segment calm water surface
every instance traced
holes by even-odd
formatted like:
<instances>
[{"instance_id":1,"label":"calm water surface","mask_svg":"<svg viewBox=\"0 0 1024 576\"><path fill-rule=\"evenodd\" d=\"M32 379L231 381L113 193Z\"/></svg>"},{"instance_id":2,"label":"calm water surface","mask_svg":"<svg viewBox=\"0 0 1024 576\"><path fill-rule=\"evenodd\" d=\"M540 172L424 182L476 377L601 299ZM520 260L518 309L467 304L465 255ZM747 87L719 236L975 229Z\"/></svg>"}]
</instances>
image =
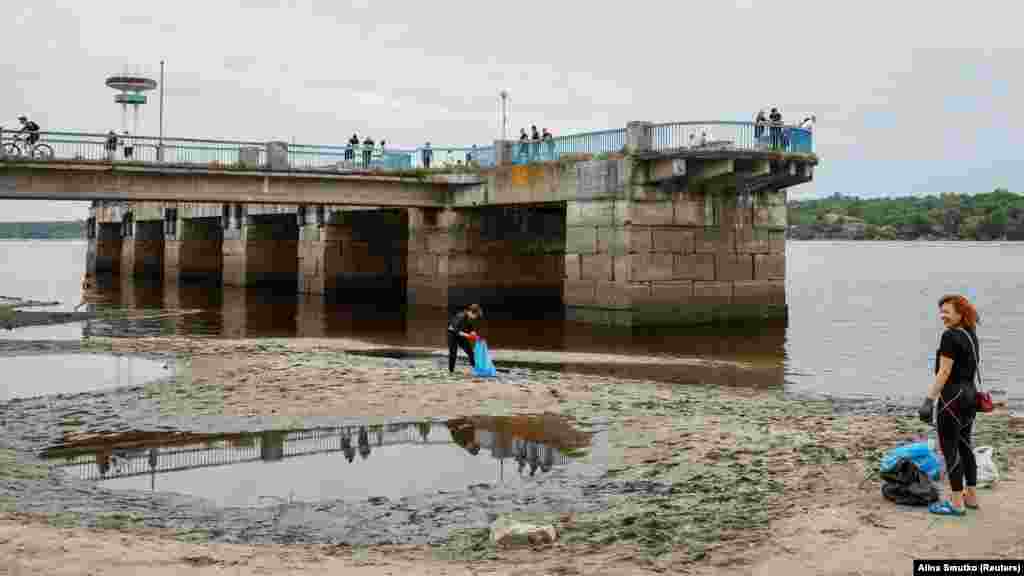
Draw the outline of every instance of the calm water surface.
<instances>
[{"instance_id":1,"label":"calm water surface","mask_svg":"<svg viewBox=\"0 0 1024 576\"><path fill-rule=\"evenodd\" d=\"M166 362L121 355L87 354L41 354L0 358L0 368L5 376L0 384L0 403L15 398L25 398L57 394L75 394L106 389L136 386L174 374L174 366Z\"/></svg>"},{"instance_id":2,"label":"calm water surface","mask_svg":"<svg viewBox=\"0 0 1024 576\"><path fill-rule=\"evenodd\" d=\"M963 292L978 304L982 317L983 374L989 387L1007 393L1015 404L1024 396L1019 355L1024 335L1024 307L1018 302L1024 290L1024 276L1019 271L1024 258L1024 243L902 243L790 242L787 247L787 299L790 309L789 321L724 332L704 329L656 330L632 334L535 317L516 311L489 310L484 332L492 348L582 351L650 355L702 356L779 366L785 374L785 385L791 392L854 398L865 397L909 400L919 398L930 379L941 326L937 313L937 298L947 292ZM87 297L99 307L199 312L145 321L94 320L65 326L31 327L0 333L0 339L77 339L84 335L214 334L229 337L295 336L357 337L385 344L444 347L445 312L431 309L402 310L396 303L357 306L321 303L319 298L195 286L148 286L120 280L102 287ZM82 300L81 282L85 267L85 241L0 241L0 295L62 302L56 309L71 309Z\"/></svg>"}]
</instances>

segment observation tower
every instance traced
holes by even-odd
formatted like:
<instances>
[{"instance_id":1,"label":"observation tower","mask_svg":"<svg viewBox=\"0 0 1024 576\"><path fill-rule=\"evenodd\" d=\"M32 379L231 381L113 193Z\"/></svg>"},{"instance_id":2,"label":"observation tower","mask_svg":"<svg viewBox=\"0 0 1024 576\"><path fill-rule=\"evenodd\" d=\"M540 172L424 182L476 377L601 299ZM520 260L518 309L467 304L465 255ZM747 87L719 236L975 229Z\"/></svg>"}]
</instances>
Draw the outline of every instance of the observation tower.
<instances>
[{"instance_id":1,"label":"observation tower","mask_svg":"<svg viewBox=\"0 0 1024 576\"><path fill-rule=\"evenodd\" d=\"M120 92L114 96L114 101L122 106L122 133L127 132L136 136L139 125L140 106L147 102L146 92L153 90L157 87L157 82L137 72L126 72L113 75L106 79L105 85ZM133 119L130 131L128 124L128 109L131 105Z\"/></svg>"}]
</instances>

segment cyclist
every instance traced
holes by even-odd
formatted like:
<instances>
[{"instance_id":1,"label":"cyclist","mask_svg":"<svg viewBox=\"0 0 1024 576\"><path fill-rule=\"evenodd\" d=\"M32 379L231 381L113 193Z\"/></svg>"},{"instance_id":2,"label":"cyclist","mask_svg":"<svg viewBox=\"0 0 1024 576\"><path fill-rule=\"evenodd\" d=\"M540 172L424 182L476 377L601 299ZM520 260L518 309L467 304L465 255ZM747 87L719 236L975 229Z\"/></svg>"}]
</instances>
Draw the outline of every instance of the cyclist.
<instances>
[{"instance_id":1,"label":"cyclist","mask_svg":"<svg viewBox=\"0 0 1024 576\"><path fill-rule=\"evenodd\" d=\"M22 125L22 129L18 133L27 132L28 134L26 141L29 149L37 143L39 139L39 134L40 128L38 124L30 120L25 116L20 116L19 120Z\"/></svg>"}]
</instances>

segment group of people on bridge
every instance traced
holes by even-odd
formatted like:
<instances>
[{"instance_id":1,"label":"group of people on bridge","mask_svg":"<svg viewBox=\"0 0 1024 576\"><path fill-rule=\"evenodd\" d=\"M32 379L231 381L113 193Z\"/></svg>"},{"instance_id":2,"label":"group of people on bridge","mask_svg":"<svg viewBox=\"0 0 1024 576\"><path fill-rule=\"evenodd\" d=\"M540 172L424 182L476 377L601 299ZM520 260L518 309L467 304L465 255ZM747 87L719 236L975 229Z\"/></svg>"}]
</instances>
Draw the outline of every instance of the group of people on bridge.
<instances>
[{"instance_id":1,"label":"group of people on bridge","mask_svg":"<svg viewBox=\"0 0 1024 576\"><path fill-rule=\"evenodd\" d=\"M790 144L790 136L787 130L784 130L783 117L778 107L772 107L769 114L765 116L765 109L760 109L754 118L754 133L755 141L761 142L767 128L770 148L775 150L788 148ZM816 115L809 115L802 120L799 127L812 132L816 119Z\"/></svg>"},{"instance_id":2,"label":"group of people on bridge","mask_svg":"<svg viewBox=\"0 0 1024 576\"><path fill-rule=\"evenodd\" d=\"M355 161L356 151L361 145L362 157L362 162L365 168L371 165L377 150L375 147L376 143L372 138L368 136L361 142L357 134L353 133L352 137L348 141L344 154L345 160L349 162ZM386 140L382 139L379 145L379 154L383 155L386 144Z\"/></svg>"},{"instance_id":3,"label":"group of people on bridge","mask_svg":"<svg viewBox=\"0 0 1024 576\"><path fill-rule=\"evenodd\" d=\"M521 128L519 140L519 155L522 157L527 157L531 159L536 159L540 151L540 143L544 142L547 150L546 159L551 160L555 159L553 134L545 127L540 133L536 125L532 125L529 136L525 128Z\"/></svg>"}]
</instances>

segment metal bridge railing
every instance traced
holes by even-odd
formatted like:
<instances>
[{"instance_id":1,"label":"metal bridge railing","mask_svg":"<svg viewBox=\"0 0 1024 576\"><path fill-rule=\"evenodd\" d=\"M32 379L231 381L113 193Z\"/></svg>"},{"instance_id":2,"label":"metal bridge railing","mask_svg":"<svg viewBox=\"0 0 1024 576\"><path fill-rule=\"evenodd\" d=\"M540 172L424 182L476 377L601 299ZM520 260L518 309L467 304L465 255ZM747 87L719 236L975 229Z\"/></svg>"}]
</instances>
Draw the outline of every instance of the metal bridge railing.
<instances>
[{"instance_id":1,"label":"metal bridge railing","mask_svg":"<svg viewBox=\"0 0 1024 576\"><path fill-rule=\"evenodd\" d=\"M512 164L525 164L533 162L541 162L556 161L565 155L615 153L623 151L626 143L626 129L615 129L562 136L547 139L535 140L520 140L512 142Z\"/></svg>"},{"instance_id":2,"label":"metal bridge railing","mask_svg":"<svg viewBox=\"0 0 1024 576\"><path fill-rule=\"evenodd\" d=\"M767 123L708 121L706 122L679 122L655 124L651 127L652 150L658 152L687 149L709 150L778 151L792 153L813 153L813 142L811 130L799 127Z\"/></svg>"},{"instance_id":3,"label":"metal bridge railing","mask_svg":"<svg viewBox=\"0 0 1024 576\"><path fill-rule=\"evenodd\" d=\"M427 168L492 167L496 162L495 146L390 148L367 145L322 145L288 144L276 149L272 143L260 142L138 136L65 132L39 132L39 142L30 146L24 136L10 130L0 130L0 159L19 159L181 165L214 168L266 168L290 170L336 172L369 171L396 171ZM811 130L790 126L736 122L676 122L650 125L653 152L685 149L721 149L813 153L813 142ZM569 155L615 153L625 150L628 129L614 129L567 135L541 140L510 141L511 163L516 164L550 161Z\"/></svg>"}]
</instances>

